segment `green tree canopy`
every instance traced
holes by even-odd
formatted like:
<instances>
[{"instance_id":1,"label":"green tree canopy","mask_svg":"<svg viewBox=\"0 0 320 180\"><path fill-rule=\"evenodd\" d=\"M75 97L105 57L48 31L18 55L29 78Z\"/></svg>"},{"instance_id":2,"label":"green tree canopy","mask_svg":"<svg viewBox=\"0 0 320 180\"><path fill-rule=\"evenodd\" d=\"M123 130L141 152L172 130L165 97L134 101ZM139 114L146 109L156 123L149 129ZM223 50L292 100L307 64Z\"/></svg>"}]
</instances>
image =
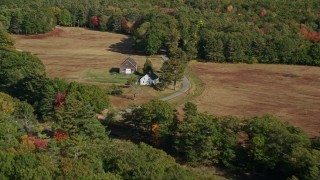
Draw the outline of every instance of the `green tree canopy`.
<instances>
[{"instance_id":1,"label":"green tree canopy","mask_svg":"<svg viewBox=\"0 0 320 180\"><path fill-rule=\"evenodd\" d=\"M72 16L70 12L67 9L63 9L63 11L62 9L58 15L58 24L64 26L71 26L72 24Z\"/></svg>"},{"instance_id":2,"label":"green tree canopy","mask_svg":"<svg viewBox=\"0 0 320 180\"><path fill-rule=\"evenodd\" d=\"M313 58L312 63L312 64L316 65L320 65L320 43L316 43L312 45L310 51L310 56Z\"/></svg>"},{"instance_id":3,"label":"green tree canopy","mask_svg":"<svg viewBox=\"0 0 320 180\"><path fill-rule=\"evenodd\" d=\"M161 66L161 71L160 80L167 84L167 85L173 82L174 86L174 91L176 88L176 83L183 78L184 72L186 66L185 62L178 60L169 60L165 62L164 61L162 68Z\"/></svg>"},{"instance_id":4,"label":"green tree canopy","mask_svg":"<svg viewBox=\"0 0 320 180\"><path fill-rule=\"evenodd\" d=\"M15 96L15 95L19 89L17 89L17 85L29 77L46 77L45 68L43 64L38 58L34 56L29 53L23 52L3 52L5 53L0 53L0 70L1 68L0 75L1 76L0 83L0 89L1 89Z\"/></svg>"},{"instance_id":5,"label":"green tree canopy","mask_svg":"<svg viewBox=\"0 0 320 180\"><path fill-rule=\"evenodd\" d=\"M13 49L14 44L14 40L11 38L9 34L2 29L0 27L0 51L5 49L9 50L7 49Z\"/></svg>"},{"instance_id":6,"label":"green tree canopy","mask_svg":"<svg viewBox=\"0 0 320 180\"><path fill-rule=\"evenodd\" d=\"M172 129L175 121L176 121L175 116L175 111L174 107L170 104L166 102L159 100L152 100L147 103L142 105L141 107L136 107L129 113L125 114L125 119L135 125L137 129L143 132L146 132L150 137L154 135L157 136L153 141L162 141L158 143L160 143L165 146L169 146L172 140L171 136L173 131Z\"/></svg>"},{"instance_id":7,"label":"green tree canopy","mask_svg":"<svg viewBox=\"0 0 320 180\"><path fill-rule=\"evenodd\" d=\"M3 118L5 118L12 114L14 112L15 104L12 97L10 95L0 92L0 119Z\"/></svg>"}]
</instances>

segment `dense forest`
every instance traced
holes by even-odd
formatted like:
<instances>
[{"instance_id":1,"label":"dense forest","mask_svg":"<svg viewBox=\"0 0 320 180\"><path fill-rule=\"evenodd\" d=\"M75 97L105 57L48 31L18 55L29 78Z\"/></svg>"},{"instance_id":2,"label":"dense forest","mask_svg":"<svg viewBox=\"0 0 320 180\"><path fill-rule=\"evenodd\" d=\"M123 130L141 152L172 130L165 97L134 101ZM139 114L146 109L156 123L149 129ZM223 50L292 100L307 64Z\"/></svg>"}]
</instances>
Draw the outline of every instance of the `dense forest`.
<instances>
[{"instance_id":1,"label":"dense forest","mask_svg":"<svg viewBox=\"0 0 320 180\"><path fill-rule=\"evenodd\" d=\"M132 107L132 111L123 115L125 123L121 128L125 131L129 131L139 138L139 144L109 137L110 127L115 125L111 104L105 91L97 87L47 77L43 63L35 56L30 53L15 50L14 41L9 34L34 34L48 32L57 25L66 26L79 26L104 31L112 31L131 35L135 48L148 54L153 54L166 52L173 60L165 63L161 70L168 76L168 82L176 82L180 77L172 76L172 69L184 72L180 65L195 58L216 62L271 63L320 65L320 14L320 2L315 0L272 1L268 0L257 1L207 0L124 1L120 0L1 0L0 8L0 179L213 179L217 178L211 168L220 167L229 178L242 177L256 179L320 179L320 137L311 138L302 130L282 122L271 116L267 116L243 119L232 117L219 117L199 112L196 105L192 103L185 103L183 114L179 114L175 107L166 102L153 100L141 106ZM109 113L105 120L98 120L96 114L107 109Z\"/></svg>"},{"instance_id":2,"label":"dense forest","mask_svg":"<svg viewBox=\"0 0 320 180\"><path fill-rule=\"evenodd\" d=\"M111 31L130 34L137 49L148 54L156 54L162 50L167 51L169 56L174 56L186 54L189 59L199 58L206 61L239 63L280 63L287 64L320 65L320 11L320 2L316 0L269 1L271 0L251 1L218 0L214 1L206 0L170 0L160 1L150 0L146 1L138 0L127 1L121 0L54 0L50 1L44 0L27 1L23 0L2 0L0 7L0 25L11 33L34 34L50 31L55 25L70 26L81 26L103 31Z\"/></svg>"}]
</instances>

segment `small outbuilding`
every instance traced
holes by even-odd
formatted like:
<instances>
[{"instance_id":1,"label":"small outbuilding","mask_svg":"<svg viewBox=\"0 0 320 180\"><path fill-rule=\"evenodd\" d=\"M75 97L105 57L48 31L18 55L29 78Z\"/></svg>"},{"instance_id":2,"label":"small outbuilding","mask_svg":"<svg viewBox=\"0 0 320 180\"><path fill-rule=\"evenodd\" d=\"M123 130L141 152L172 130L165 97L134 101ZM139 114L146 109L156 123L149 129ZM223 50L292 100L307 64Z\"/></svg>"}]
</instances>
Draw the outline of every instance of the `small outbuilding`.
<instances>
[{"instance_id":1,"label":"small outbuilding","mask_svg":"<svg viewBox=\"0 0 320 180\"><path fill-rule=\"evenodd\" d=\"M131 74L135 73L138 69L138 65L132 57L128 57L120 66L119 69L119 73L130 74Z\"/></svg>"},{"instance_id":2,"label":"small outbuilding","mask_svg":"<svg viewBox=\"0 0 320 180\"><path fill-rule=\"evenodd\" d=\"M145 75L141 78L140 79L139 81L140 85L154 85L158 83L159 83L159 78L155 73L151 72L152 73L149 73Z\"/></svg>"}]
</instances>

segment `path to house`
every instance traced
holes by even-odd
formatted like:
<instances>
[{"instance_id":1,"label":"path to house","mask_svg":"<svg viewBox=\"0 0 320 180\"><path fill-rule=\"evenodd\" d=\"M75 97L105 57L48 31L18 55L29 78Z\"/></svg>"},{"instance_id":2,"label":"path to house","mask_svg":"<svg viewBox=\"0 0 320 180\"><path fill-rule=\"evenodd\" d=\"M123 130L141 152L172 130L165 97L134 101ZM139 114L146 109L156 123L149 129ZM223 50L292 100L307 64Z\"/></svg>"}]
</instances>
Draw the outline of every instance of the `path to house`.
<instances>
[{"instance_id":1,"label":"path to house","mask_svg":"<svg viewBox=\"0 0 320 180\"><path fill-rule=\"evenodd\" d=\"M185 76L183 77L182 88L180 90L166 97L159 99L163 101L167 101L169 100L177 97L185 93L191 88L191 84L187 77ZM170 60L166 55L162 55L161 58L162 58L164 62Z\"/></svg>"},{"instance_id":2,"label":"path to house","mask_svg":"<svg viewBox=\"0 0 320 180\"><path fill-rule=\"evenodd\" d=\"M185 75L182 82L182 86L184 86L178 91L166 97L160 99L160 100L165 101L167 101L177 97L185 93L191 88L191 84L187 77ZM129 112L129 113L133 110L129 108L128 109L121 111L118 112L118 114L122 115L127 112Z\"/></svg>"},{"instance_id":3,"label":"path to house","mask_svg":"<svg viewBox=\"0 0 320 180\"><path fill-rule=\"evenodd\" d=\"M166 97L159 99L163 101L167 101L169 100L177 97L185 93L191 88L191 84L187 77L185 75L182 82L182 86L184 86L178 91Z\"/></svg>"},{"instance_id":4,"label":"path to house","mask_svg":"<svg viewBox=\"0 0 320 180\"><path fill-rule=\"evenodd\" d=\"M177 97L185 93L191 88L191 84L189 80L186 76L184 76L182 82L182 88L176 92L166 97L160 99L160 100L165 101L167 101ZM123 111L119 111L118 114L122 114L121 115L127 112L131 112L133 110L129 108ZM162 56L161 56L163 60L163 61L167 61L170 59L166 56L164 55Z\"/></svg>"}]
</instances>

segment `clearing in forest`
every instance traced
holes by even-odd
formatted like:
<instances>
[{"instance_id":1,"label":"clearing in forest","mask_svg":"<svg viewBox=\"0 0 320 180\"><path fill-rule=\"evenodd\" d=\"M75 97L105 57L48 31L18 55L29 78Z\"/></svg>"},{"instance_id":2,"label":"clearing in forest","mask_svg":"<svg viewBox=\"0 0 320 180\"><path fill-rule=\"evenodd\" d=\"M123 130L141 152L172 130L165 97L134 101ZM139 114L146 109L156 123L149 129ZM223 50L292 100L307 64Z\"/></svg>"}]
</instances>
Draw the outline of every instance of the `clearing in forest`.
<instances>
[{"instance_id":1,"label":"clearing in forest","mask_svg":"<svg viewBox=\"0 0 320 180\"><path fill-rule=\"evenodd\" d=\"M109 72L112 68L119 68L119 65L129 56L133 57L138 64L138 68L142 69L147 56L141 55L134 52L132 46L132 41L125 35L107 32L103 32L88 30L83 28L63 27L57 27L52 31L46 34L32 35L14 35L16 43L15 45L17 49L31 52L41 59L45 65L48 76L52 78L56 77L64 79L68 81L74 81L98 85L101 87L107 87L114 83L124 85L127 81L123 75ZM130 104L140 104L156 98L160 98L175 92L169 89L163 92L156 91L150 87L140 87L142 88L134 91L140 91L135 100L121 97L110 97L115 108L125 108ZM148 57L152 62L155 70L159 70L163 62L160 56ZM128 98L132 95L131 89L125 88L124 93Z\"/></svg>"},{"instance_id":2,"label":"clearing in forest","mask_svg":"<svg viewBox=\"0 0 320 180\"><path fill-rule=\"evenodd\" d=\"M195 62L190 65L193 72L203 81L205 88L204 92L197 98L194 101L198 106L201 111L206 111L212 114L224 116L233 115L243 117L249 117L267 114L272 114L281 119L289 122L294 125L302 128L311 135L319 135L320 129L320 67L298 66L289 65L243 64L229 64L203 63Z\"/></svg>"}]
</instances>

